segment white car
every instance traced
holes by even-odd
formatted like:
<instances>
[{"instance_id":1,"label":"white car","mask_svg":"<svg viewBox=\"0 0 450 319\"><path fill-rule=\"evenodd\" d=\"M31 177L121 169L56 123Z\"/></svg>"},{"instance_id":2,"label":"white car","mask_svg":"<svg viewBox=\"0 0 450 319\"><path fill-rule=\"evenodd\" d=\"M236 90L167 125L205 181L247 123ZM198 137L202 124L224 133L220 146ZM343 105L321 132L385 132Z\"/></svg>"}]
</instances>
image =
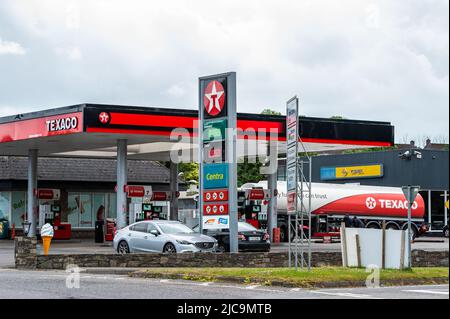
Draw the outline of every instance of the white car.
<instances>
[{"instance_id":1,"label":"white car","mask_svg":"<svg viewBox=\"0 0 450 319\"><path fill-rule=\"evenodd\" d=\"M217 249L217 240L210 236L199 234L180 222L176 221L154 220L150 221L143 221L135 223L119 230L114 237L113 243L115 251L121 254L140 252L171 253L196 252L215 252Z\"/></svg>"}]
</instances>

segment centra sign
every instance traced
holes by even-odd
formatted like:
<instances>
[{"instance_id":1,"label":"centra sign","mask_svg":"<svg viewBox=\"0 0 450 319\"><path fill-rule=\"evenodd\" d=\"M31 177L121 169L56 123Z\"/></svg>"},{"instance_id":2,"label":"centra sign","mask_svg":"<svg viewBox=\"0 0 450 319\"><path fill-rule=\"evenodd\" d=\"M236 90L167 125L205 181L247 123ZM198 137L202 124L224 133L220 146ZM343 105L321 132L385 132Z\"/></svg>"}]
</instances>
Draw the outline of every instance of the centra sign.
<instances>
[{"instance_id":1,"label":"centra sign","mask_svg":"<svg viewBox=\"0 0 450 319\"><path fill-rule=\"evenodd\" d=\"M228 187L228 164L224 163L222 164L204 164L203 178L204 176L203 185L204 189L224 188Z\"/></svg>"}]
</instances>

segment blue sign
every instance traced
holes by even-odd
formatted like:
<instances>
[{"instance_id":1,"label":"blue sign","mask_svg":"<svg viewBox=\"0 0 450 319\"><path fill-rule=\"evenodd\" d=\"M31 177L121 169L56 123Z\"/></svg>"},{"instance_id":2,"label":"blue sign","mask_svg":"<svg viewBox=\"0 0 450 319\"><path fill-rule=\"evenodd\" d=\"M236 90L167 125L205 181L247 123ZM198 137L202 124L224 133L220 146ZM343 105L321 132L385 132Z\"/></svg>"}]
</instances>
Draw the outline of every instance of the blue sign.
<instances>
[{"instance_id":1,"label":"blue sign","mask_svg":"<svg viewBox=\"0 0 450 319\"><path fill-rule=\"evenodd\" d=\"M332 180L336 179L336 171L335 167L322 167L320 170L320 176L321 180Z\"/></svg>"},{"instance_id":2,"label":"blue sign","mask_svg":"<svg viewBox=\"0 0 450 319\"><path fill-rule=\"evenodd\" d=\"M203 188L206 189L227 188L229 184L228 177L228 164L224 163L219 164L203 164Z\"/></svg>"}]
</instances>

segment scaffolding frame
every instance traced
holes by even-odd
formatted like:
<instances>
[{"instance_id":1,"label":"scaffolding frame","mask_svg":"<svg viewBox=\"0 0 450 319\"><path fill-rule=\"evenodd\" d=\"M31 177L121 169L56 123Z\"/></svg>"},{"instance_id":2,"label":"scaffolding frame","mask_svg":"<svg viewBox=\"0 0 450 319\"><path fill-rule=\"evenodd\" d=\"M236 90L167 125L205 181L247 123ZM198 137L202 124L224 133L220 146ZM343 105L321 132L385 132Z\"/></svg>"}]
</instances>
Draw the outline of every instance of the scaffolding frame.
<instances>
[{"instance_id":1,"label":"scaffolding frame","mask_svg":"<svg viewBox=\"0 0 450 319\"><path fill-rule=\"evenodd\" d=\"M296 152L296 179L297 187L296 191L294 223L292 221L292 214L288 214L288 262L290 269L292 266L292 258L293 256L295 270L298 270L299 264L299 253L300 255L300 267L302 271L306 267L309 272L311 269L312 251L311 246L311 237L312 233L311 226L311 213L312 185L311 181L312 177L312 158L308 153L300 137L299 142L302 147L304 156L302 157L298 157L298 145ZM308 221L308 233L305 234L304 230L305 214ZM305 239L307 242L307 250L305 254ZM292 230L294 233L294 237L292 242ZM300 223L300 237L299 234L299 221ZM307 176L305 172L306 168L308 172ZM300 252L299 249L299 243L300 245Z\"/></svg>"}]
</instances>

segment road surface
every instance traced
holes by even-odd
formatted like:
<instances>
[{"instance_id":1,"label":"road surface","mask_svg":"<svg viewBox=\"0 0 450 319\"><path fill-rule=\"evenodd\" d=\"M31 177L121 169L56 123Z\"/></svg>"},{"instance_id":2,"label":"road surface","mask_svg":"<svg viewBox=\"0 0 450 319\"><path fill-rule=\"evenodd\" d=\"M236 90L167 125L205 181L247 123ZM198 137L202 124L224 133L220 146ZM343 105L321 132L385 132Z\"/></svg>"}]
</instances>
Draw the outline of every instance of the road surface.
<instances>
[{"instance_id":1,"label":"road surface","mask_svg":"<svg viewBox=\"0 0 450 319\"><path fill-rule=\"evenodd\" d=\"M62 271L22 271L11 269L0 269L0 299L16 298L44 298L59 299L63 298L76 299L119 298L123 299L132 298L159 299L202 299L206 298L219 299L334 299L393 299L397 298L406 299L449 299L449 285L367 288L323 289L312 290L275 287L267 287L255 285L244 285L220 283L195 282L191 281L130 278L126 276L112 275L80 274L79 288L76 288L77 281L74 276L68 277L69 273Z\"/></svg>"}]
</instances>

